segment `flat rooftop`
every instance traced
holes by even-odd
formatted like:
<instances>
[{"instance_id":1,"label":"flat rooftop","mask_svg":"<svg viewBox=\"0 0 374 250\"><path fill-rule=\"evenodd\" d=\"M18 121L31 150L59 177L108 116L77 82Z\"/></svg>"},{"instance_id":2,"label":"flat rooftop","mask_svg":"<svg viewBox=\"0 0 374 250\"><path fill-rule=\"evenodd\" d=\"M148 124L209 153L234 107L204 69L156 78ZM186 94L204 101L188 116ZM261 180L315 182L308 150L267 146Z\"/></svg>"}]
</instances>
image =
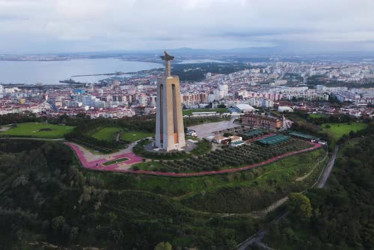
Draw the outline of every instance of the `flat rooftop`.
<instances>
[{"instance_id":1,"label":"flat rooftop","mask_svg":"<svg viewBox=\"0 0 374 250\"><path fill-rule=\"evenodd\" d=\"M300 138L309 140L313 140L318 139L317 137L306 134L305 134L298 132L292 132L290 133L289 134L289 135Z\"/></svg>"},{"instance_id":2,"label":"flat rooftop","mask_svg":"<svg viewBox=\"0 0 374 250\"><path fill-rule=\"evenodd\" d=\"M291 138L290 136L282 135L275 135L273 136L268 137L255 141L258 143L266 145L274 145L283 142L287 141Z\"/></svg>"}]
</instances>

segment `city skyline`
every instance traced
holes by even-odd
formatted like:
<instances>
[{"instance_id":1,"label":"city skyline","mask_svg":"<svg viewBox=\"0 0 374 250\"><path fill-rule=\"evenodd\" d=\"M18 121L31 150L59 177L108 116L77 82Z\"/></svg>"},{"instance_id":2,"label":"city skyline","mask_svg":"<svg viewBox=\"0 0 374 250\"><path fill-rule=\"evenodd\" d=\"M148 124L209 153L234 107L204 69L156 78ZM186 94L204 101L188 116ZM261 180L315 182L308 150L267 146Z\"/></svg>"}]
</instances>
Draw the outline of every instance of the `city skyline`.
<instances>
[{"instance_id":1,"label":"city skyline","mask_svg":"<svg viewBox=\"0 0 374 250\"><path fill-rule=\"evenodd\" d=\"M364 0L356 1L296 1L292 0L263 2L252 0L207 0L197 1L193 0L177 1L164 0L155 2L130 0L126 1L112 0L108 1L86 0L77 1L67 0L58 1L34 0L29 1L21 0L8 1L0 0L0 34L2 38L0 42L0 54L35 53L84 52L122 50L174 49L183 47L207 49L260 48L299 52L352 51L374 51L374 30L371 25L374 21L371 11L374 6L373 2Z\"/></svg>"}]
</instances>

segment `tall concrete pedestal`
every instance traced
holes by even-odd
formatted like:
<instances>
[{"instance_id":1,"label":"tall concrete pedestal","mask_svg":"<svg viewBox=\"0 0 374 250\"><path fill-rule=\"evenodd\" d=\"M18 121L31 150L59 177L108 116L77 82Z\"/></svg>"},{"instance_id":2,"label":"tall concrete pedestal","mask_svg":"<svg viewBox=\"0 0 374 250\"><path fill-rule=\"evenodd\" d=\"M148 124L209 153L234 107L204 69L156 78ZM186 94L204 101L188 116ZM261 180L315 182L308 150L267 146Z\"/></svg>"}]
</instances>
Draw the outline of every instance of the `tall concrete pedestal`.
<instances>
[{"instance_id":1,"label":"tall concrete pedestal","mask_svg":"<svg viewBox=\"0 0 374 250\"><path fill-rule=\"evenodd\" d=\"M163 149L167 151L176 150L181 150L185 145L185 139L180 92L180 82L178 76L171 76L170 71L170 61L175 58L165 52L165 56L160 57L166 62L165 76L157 81L157 103L156 126L156 139L155 146Z\"/></svg>"}]
</instances>

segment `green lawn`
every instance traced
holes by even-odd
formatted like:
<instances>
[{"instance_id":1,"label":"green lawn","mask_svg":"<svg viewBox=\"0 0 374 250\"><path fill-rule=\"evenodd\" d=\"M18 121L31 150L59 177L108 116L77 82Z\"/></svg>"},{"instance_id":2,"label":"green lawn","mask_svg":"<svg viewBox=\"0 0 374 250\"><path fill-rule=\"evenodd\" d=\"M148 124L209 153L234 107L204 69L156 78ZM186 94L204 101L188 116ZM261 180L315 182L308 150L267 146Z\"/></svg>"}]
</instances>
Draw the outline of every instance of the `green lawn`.
<instances>
[{"instance_id":1,"label":"green lawn","mask_svg":"<svg viewBox=\"0 0 374 250\"><path fill-rule=\"evenodd\" d=\"M328 117L326 115L322 114L309 114L309 117L313 119L323 118Z\"/></svg>"},{"instance_id":2,"label":"green lawn","mask_svg":"<svg viewBox=\"0 0 374 250\"><path fill-rule=\"evenodd\" d=\"M120 132L121 129L117 127L105 127L100 129L91 135L93 137L99 140L112 141L115 139L115 134L119 132Z\"/></svg>"},{"instance_id":3,"label":"green lawn","mask_svg":"<svg viewBox=\"0 0 374 250\"><path fill-rule=\"evenodd\" d=\"M50 124L34 122L29 122L27 123L22 123L18 124L14 127L6 131L2 132L0 132L0 136L15 136L26 137L47 138L51 139L58 138L62 138L65 134L69 133L75 128L71 126L59 125Z\"/></svg>"},{"instance_id":4,"label":"green lawn","mask_svg":"<svg viewBox=\"0 0 374 250\"><path fill-rule=\"evenodd\" d=\"M121 139L126 141L133 142L147 137L151 137L154 136L154 133L138 131L130 131L128 132L124 132L121 137Z\"/></svg>"},{"instance_id":5,"label":"green lawn","mask_svg":"<svg viewBox=\"0 0 374 250\"><path fill-rule=\"evenodd\" d=\"M99 140L112 141L114 140L117 133L121 132L121 128L117 127L103 127L98 130L91 135L93 137ZM121 139L126 141L133 142L147 137L151 137L155 134L153 133L141 131L129 131L127 132L123 132L120 138Z\"/></svg>"},{"instance_id":6,"label":"green lawn","mask_svg":"<svg viewBox=\"0 0 374 250\"><path fill-rule=\"evenodd\" d=\"M214 112L223 113L228 112L228 109L226 108L221 108L209 109L203 108L201 109L189 109L183 110L183 115L192 115L192 112Z\"/></svg>"},{"instance_id":7,"label":"green lawn","mask_svg":"<svg viewBox=\"0 0 374 250\"><path fill-rule=\"evenodd\" d=\"M110 161L103 163L104 166L110 165L121 162L128 160L127 158L121 158L119 159L118 159Z\"/></svg>"},{"instance_id":8,"label":"green lawn","mask_svg":"<svg viewBox=\"0 0 374 250\"><path fill-rule=\"evenodd\" d=\"M345 123L329 123L327 124L323 124L322 127L322 131L331 133L335 138L336 140L340 139L343 135L348 135L351 131L355 132L365 129L367 126L367 124L363 123L349 123L351 124Z\"/></svg>"}]
</instances>

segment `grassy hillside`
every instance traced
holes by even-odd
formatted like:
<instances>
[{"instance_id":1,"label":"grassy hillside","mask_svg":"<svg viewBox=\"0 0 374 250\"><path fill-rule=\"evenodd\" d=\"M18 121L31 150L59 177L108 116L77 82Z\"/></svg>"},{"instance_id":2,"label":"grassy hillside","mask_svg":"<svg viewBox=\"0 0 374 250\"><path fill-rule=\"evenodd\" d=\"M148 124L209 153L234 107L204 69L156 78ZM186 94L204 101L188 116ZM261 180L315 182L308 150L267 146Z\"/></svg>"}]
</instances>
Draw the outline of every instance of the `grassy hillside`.
<instances>
[{"instance_id":1,"label":"grassy hillside","mask_svg":"<svg viewBox=\"0 0 374 250\"><path fill-rule=\"evenodd\" d=\"M311 218L300 218L299 213L291 213L289 217L280 223L272 225L268 234L265 239L266 244L273 249L372 249L374 245L374 215L372 211L374 210L374 187L373 183L374 173L374 153L374 132L372 131L366 135L355 138L340 146L340 152L337 159L332 173L325 189L314 189L307 193L312 209Z\"/></svg>"},{"instance_id":2,"label":"grassy hillside","mask_svg":"<svg viewBox=\"0 0 374 250\"><path fill-rule=\"evenodd\" d=\"M364 123L360 123L354 122L356 123L327 123L322 125L322 132L324 132L331 133L334 137L337 140L341 138L342 136L347 135L352 131L352 132L356 132L364 129L367 128L368 125Z\"/></svg>"},{"instance_id":3,"label":"grassy hillside","mask_svg":"<svg viewBox=\"0 0 374 250\"><path fill-rule=\"evenodd\" d=\"M169 241L175 248L224 249L233 249L240 242L255 232L262 221L247 215L236 214L229 217L209 212L212 199L206 199L206 209L195 207L198 196L204 193L219 193L226 188L233 197L239 197L242 189L261 187L266 197L292 189L305 187L314 179L314 174L303 184L296 183L295 179L312 171L316 162L322 158L324 153L321 149L311 153L291 157L265 167L240 173L222 175L187 178L171 178L90 171L79 167L70 149L62 144L48 142L0 141L0 225L0 245L6 249L28 249L31 242L39 249L47 242L62 247L71 248L76 245L112 249L153 249L156 244L162 241ZM243 212L242 205L221 195L221 200L216 199L218 204L224 203L234 211ZM252 202L258 197L250 192L246 196ZM254 207L248 206L246 211L250 211Z\"/></svg>"},{"instance_id":4,"label":"grassy hillside","mask_svg":"<svg viewBox=\"0 0 374 250\"><path fill-rule=\"evenodd\" d=\"M326 162L326 152L322 149L290 157L268 165L247 171L219 175L184 178L146 176L139 175L135 178L130 175L126 175L118 173L104 173L100 174L100 178L110 188L126 189L130 188L165 195L181 202L186 206L197 210L217 212L237 212L242 213L264 208L272 203L272 201L287 195L288 191L303 190L314 183L319 172ZM242 190L247 190L249 196L258 198L245 200L246 206L237 206L237 201L232 197L227 199L219 195L242 195ZM297 181L297 178L302 177L308 175L304 181ZM261 196L267 196L266 200L262 201ZM95 176L98 177L97 173L89 173ZM227 209L223 207L226 203ZM157 165L159 163L155 162L153 164ZM215 201L216 203L210 207Z\"/></svg>"},{"instance_id":5,"label":"grassy hillside","mask_svg":"<svg viewBox=\"0 0 374 250\"><path fill-rule=\"evenodd\" d=\"M224 213L246 213L263 209L269 206L277 200L287 196L291 192L299 192L304 190L315 183L319 173L326 162L325 154L324 150L320 149L311 153L307 153L288 158L248 172L232 174L227 177L232 180L224 185L213 185L208 187L202 192L189 193L186 197L182 199L182 204L195 209L204 211ZM298 177L307 176L303 181L298 181Z\"/></svg>"}]
</instances>

